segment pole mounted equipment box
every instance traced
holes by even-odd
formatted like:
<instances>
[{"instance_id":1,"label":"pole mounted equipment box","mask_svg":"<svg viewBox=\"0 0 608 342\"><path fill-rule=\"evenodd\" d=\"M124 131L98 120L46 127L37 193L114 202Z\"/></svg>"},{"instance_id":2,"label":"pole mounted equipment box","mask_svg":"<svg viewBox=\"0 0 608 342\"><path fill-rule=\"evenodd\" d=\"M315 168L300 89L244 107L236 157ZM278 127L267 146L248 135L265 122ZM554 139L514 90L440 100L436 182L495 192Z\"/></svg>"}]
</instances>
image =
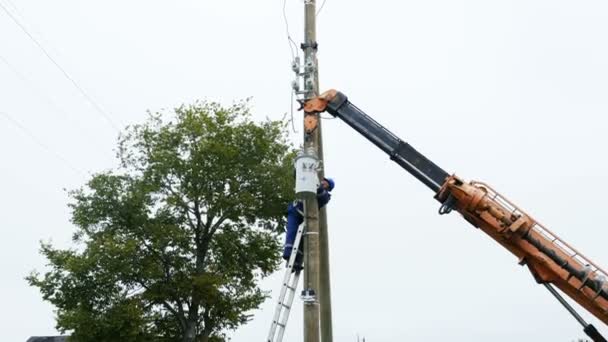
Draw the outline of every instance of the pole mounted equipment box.
<instances>
[{"instance_id":1,"label":"pole mounted equipment box","mask_svg":"<svg viewBox=\"0 0 608 342\"><path fill-rule=\"evenodd\" d=\"M320 166L320 162L314 149L308 148L304 148L298 155L295 160L296 182L296 186L295 190L297 198L304 199L316 196L316 191L320 184L318 173Z\"/></svg>"}]
</instances>

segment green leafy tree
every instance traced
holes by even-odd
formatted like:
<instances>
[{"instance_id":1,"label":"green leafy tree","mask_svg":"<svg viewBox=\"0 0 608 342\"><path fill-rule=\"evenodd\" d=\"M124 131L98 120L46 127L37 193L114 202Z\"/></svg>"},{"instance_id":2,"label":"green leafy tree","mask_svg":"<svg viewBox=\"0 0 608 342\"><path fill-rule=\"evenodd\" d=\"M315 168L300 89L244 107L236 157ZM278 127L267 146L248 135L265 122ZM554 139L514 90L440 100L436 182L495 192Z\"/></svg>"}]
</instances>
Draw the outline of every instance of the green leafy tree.
<instances>
[{"instance_id":1,"label":"green leafy tree","mask_svg":"<svg viewBox=\"0 0 608 342\"><path fill-rule=\"evenodd\" d=\"M250 320L248 312L258 307L268 295L258 287L258 281L275 270L280 260L278 234L284 219L285 206L293 197L292 149L287 141L285 125L282 121L253 122L246 101L228 107L206 102L178 108L168 122L159 114L152 115L146 123L132 127L121 137L118 150L121 166L118 170L96 174L83 189L71 192L72 221L77 226L72 249L62 250L43 243L41 250L49 262L49 270L43 274L35 272L27 278L31 285L39 288L44 298L57 308L57 328L64 332L69 331L74 341L224 341L226 332L234 329Z\"/></svg>"}]
</instances>

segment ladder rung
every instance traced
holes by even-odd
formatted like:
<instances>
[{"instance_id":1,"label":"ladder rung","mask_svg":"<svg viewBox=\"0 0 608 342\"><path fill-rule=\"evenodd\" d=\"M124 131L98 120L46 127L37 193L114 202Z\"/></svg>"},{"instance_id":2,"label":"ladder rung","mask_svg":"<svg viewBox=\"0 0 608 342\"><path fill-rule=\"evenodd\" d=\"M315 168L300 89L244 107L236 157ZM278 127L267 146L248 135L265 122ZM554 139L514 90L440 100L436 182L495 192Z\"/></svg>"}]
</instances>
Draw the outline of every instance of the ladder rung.
<instances>
[{"instance_id":1,"label":"ladder rung","mask_svg":"<svg viewBox=\"0 0 608 342\"><path fill-rule=\"evenodd\" d=\"M283 286L286 287L286 288L291 290L294 291L297 289L293 287L288 285L289 284L284 283Z\"/></svg>"},{"instance_id":2,"label":"ladder rung","mask_svg":"<svg viewBox=\"0 0 608 342\"><path fill-rule=\"evenodd\" d=\"M289 263L284 277L283 284L277 305L275 309L275 317L271 326L267 342L273 342L277 333L279 337L276 342L281 342L284 333L286 329L287 322L290 313L297 288L297 283L300 276L300 271L298 270L294 274L294 264L292 260L292 263ZM302 229L299 229L298 235L302 235ZM291 253L298 253L295 247ZM299 236L295 238L299 240ZM291 294L287 292L291 290Z\"/></svg>"}]
</instances>

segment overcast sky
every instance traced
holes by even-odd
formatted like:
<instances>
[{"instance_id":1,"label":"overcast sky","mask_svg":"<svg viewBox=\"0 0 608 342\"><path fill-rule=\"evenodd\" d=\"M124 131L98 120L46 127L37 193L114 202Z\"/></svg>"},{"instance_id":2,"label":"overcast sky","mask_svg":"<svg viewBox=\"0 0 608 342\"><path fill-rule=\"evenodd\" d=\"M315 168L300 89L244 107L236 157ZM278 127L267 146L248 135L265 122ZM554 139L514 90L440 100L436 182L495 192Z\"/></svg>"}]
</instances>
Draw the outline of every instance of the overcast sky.
<instances>
[{"instance_id":1,"label":"overcast sky","mask_svg":"<svg viewBox=\"0 0 608 342\"><path fill-rule=\"evenodd\" d=\"M438 1L362 1L328 0L319 17L318 33L321 88L338 87L350 100L446 170L468 179L487 181L600 265L608 263L606 211L608 124L608 3L602 1L529 0L525 1L450 0ZM338 183L328 209L330 236L335 341L355 341L357 332L371 342L418 341L570 341L583 335L580 327L508 252L456 215L438 217L433 193L339 120L323 121L327 173ZM255 117L279 119L290 110L291 59L282 11L283 1L207 0L158 1L0 0L119 127L143 121L147 110L156 111L203 98L227 103L252 95ZM45 261L38 253L40 239L67 248L74 228L70 223L65 189L75 189L86 182L88 173L114 168L117 131L76 89L4 11L0 10L0 59L0 79L0 127L0 269L0 327L3 341L24 341L30 335L55 335L53 308L22 279L33 269L44 270ZM267 335L275 299L256 311L254 320L231 335L236 342L262 341ZM287 0L286 12L294 40L301 42L303 1ZM301 301L296 306L285 341L302 341ZM276 299L282 272L261 283ZM583 315L606 333L606 327L583 310ZM300 132L293 134L294 144L300 144Z\"/></svg>"}]
</instances>

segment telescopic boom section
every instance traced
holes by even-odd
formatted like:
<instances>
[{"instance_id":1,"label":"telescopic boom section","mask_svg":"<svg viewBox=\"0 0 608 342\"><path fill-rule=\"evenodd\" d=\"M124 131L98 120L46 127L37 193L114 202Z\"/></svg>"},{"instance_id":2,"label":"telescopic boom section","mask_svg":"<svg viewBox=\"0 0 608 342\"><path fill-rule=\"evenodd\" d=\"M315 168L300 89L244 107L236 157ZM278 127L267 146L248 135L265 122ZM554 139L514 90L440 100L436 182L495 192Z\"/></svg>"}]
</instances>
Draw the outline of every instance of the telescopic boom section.
<instances>
[{"instance_id":1,"label":"telescopic boom section","mask_svg":"<svg viewBox=\"0 0 608 342\"><path fill-rule=\"evenodd\" d=\"M444 215L456 209L470 223L483 231L516 256L520 264L528 266L536 281L541 284L553 284L606 324L608 324L608 274L598 266L486 184L478 182L466 182L455 176L451 176L408 144L404 142L351 103L343 93L332 90L304 103L304 110L307 116L313 117L324 111L341 119L385 152L396 162L433 191L436 199L442 203L439 212Z\"/></svg>"},{"instance_id":2,"label":"telescopic boom section","mask_svg":"<svg viewBox=\"0 0 608 342\"><path fill-rule=\"evenodd\" d=\"M331 90L318 97L308 101L304 108L305 112L310 113L317 113L326 110L331 114L340 118L390 156L392 160L401 166L432 190L436 192L440 190L441 187L449 175L443 170L417 151L407 143L402 141L395 135L363 112L351 103L348 100L344 94Z\"/></svg>"}]
</instances>

